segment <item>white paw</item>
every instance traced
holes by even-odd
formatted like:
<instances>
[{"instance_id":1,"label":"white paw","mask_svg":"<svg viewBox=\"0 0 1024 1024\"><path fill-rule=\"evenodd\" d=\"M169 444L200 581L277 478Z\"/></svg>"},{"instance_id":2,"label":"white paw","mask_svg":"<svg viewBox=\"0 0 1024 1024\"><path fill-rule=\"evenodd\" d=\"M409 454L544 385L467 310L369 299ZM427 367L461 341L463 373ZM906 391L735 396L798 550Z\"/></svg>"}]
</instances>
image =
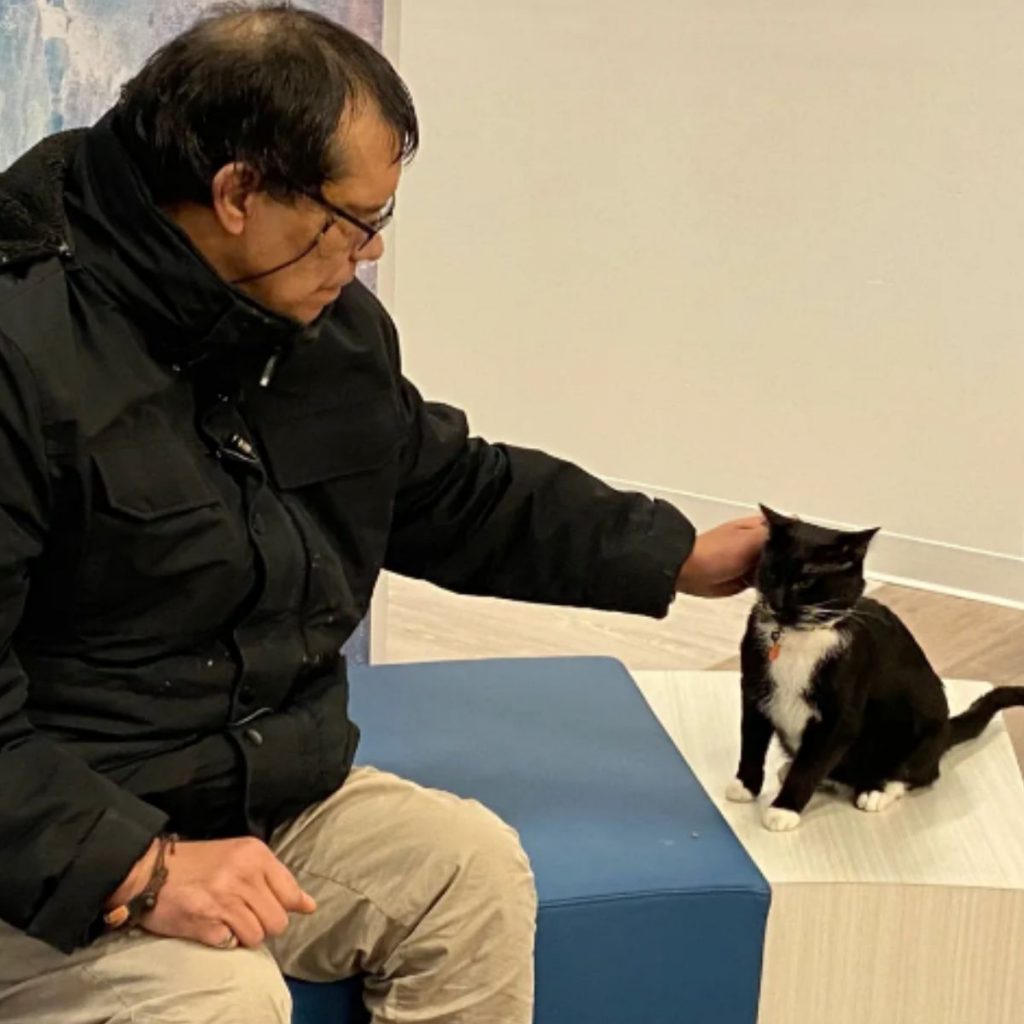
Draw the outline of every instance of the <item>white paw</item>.
<instances>
[{"instance_id":1,"label":"white paw","mask_svg":"<svg viewBox=\"0 0 1024 1024\"><path fill-rule=\"evenodd\" d=\"M856 806L864 812L874 813L883 811L899 800L906 792L905 784L901 782L891 782L886 784L884 790L866 791L858 794L856 800Z\"/></svg>"},{"instance_id":2,"label":"white paw","mask_svg":"<svg viewBox=\"0 0 1024 1024\"><path fill-rule=\"evenodd\" d=\"M726 789L726 798L730 801L740 803L748 803L754 801L756 798L745 786L739 779L732 779Z\"/></svg>"},{"instance_id":3,"label":"white paw","mask_svg":"<svg viewBox=\"0 0 1024 1024\"><path fill-rule=\"evenodd\" d=\"M800 814L791 810L771 806L765 809L763 816L763 823L765 828L773 832L781 832L793 830L799 825L801 818Z\"/></svg>"}]
</instances>

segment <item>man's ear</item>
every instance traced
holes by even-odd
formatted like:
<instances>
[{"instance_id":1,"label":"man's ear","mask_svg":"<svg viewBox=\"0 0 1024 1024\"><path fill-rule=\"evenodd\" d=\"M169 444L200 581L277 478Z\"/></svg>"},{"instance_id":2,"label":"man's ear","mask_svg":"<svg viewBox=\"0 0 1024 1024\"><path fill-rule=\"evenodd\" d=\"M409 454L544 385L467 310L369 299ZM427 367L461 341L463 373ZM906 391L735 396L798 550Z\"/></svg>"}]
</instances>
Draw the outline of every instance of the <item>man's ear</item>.
<instances>
[{"instance_id":1,"label":"man's ear","mask_svg":"<svg viewBox=\"0 0 1024 1024\"><path fill-rule=\"evenodd\" d=\"M224 230L235 236L241 235L251 212L253 199L257 190L258 178L249 166L243 163L237 162L225 165L218 170L211 183L211 203L214 213Z\"/></svg>"}]
</instances>

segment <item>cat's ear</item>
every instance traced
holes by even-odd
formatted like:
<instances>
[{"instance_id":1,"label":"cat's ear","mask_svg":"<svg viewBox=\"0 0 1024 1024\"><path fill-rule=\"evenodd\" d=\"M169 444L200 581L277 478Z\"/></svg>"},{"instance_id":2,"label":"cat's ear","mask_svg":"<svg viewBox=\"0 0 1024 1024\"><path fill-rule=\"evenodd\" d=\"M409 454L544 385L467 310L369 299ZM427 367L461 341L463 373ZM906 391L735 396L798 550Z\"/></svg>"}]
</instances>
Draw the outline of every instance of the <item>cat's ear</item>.
<instances>
[{"instance_id":1,"label":"cat's ear","mask_svg":"<svg viewBox=\"0 0 1024 1024\"><path fill-rule=\"evenodd\" d=\"M797 521L773 510L762 503L759 507L765 519L771 528L786 528L791 526Z\"/></svg>"},{"instance_id":2,"label":"cat's ear","mask_svg":"<svg viewBox=\"0 0 1024 1024\"><path fill-rule=\"evenodd\" d=\"M861 559L865 558L871 542L879 532L881 528L874 528L866 530L852 533L847 536L846 541L852 551Z\"/></svg>"}]
</instances>

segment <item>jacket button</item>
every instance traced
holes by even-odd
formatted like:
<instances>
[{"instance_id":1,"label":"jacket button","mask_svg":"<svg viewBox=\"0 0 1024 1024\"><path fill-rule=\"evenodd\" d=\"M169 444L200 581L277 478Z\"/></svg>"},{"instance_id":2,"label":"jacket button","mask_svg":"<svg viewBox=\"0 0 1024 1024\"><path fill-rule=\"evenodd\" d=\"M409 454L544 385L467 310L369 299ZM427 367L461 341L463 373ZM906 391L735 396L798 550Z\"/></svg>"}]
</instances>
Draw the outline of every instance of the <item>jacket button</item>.
<instances>
[{"instance_id":1,"label":"jacket button","mask_svg":"<svg viewBox=\"0 0 1024 1024\"><path fill-rule=\"evenodd\" d=\"M258 729L250 728L243 731L243 738L251 745L255 747L259 747L263 745L264 739L262 734Z\"/></svg>"}]
</instances>

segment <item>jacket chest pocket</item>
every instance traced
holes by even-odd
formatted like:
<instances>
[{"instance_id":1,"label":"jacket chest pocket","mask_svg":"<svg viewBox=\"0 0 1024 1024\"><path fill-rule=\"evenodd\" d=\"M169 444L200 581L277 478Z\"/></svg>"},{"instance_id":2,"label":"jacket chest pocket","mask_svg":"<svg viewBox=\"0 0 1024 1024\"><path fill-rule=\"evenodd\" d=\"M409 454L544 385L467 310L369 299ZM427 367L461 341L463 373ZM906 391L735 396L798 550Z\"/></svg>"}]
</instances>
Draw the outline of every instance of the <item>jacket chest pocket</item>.
<instances>
[{"instance_id":1,"label":"jacket chest pocket","mask_svg":"<svg viewBox=\"0 0 1024 1024\"><path fill-rule=\"evenodd\" d=\"M363 403L355 408L331 408L266 418L259 423L258 431L269 459L271 476L280 489L298 491L308 487L358 477L365 484L368 479L387 476L390 469L397 471L398 452L401 440L397 415L389 401Z\"/></svg>"},{"instance_id":2,"label":"jacket chest pocket","mask_svg":"<svg viewBox=\"0 0 1024 1024\"><path fill-rule=\"evenodd\" d=\"M104 616L112 626L130 631L132 622L156 629L158 619L166 630L176 631L202 622L205 630L246 597L253 573L243 518L227 507L219 491L199 467L206 454L172 442L97 451L90 457L94 488L84 554L79 575L79 612Z\"/></svg>"},{"instance_id":3,"label":"jacket chest pocket","mask_svg":"<svg viewBox=\"0 0 1024 1024\"><path fill-rule=\"evenodd\" d=\"M372 584L386 548L399 469L401 435L396 412L390 402L368 403L358 408L332 408L305 415L284 416L259 422L258 433L268 460L269 477L304 524L311 551L329 563L341 558L349 587Z\"/></svg>"},{"instance_id":4,"label":"jacket chest pocket","mask_svg":"<svg viewBox=\"0 0 1024 1024\"><path fill-rule=\"evenodd\" d=\"M139 447L116 449L95 453L92 458L107 510L129 521L148 523L174 519L185 514L209 508L217 504L217 493L194 464L192 453L182 452L179 446L168 443Z\"/></svg>"}]
</instances>

